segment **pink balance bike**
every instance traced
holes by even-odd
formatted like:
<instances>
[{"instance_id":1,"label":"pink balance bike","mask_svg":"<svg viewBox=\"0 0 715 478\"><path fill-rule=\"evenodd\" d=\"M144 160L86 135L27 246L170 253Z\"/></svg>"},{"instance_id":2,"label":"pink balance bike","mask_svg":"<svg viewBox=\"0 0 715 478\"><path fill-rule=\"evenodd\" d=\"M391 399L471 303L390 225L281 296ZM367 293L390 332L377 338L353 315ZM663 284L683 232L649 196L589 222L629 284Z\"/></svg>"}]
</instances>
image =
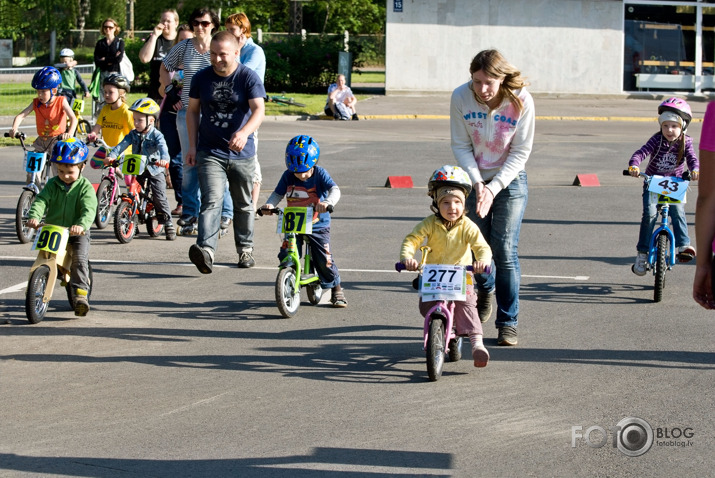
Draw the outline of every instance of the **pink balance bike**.
<instances>
[{"instance_id":1,"label":"pink balance bike","mask_svg":"<svg viewBox=\"0 0 715 478\"><path fill-rule=\"evenodd\" d=\"M424 300L438 300L437 304L430 308L424 319L423 336L423 349L426 354L427 371L430 381L437 381L441 377L445 360L445 353L449 358L450 362L458 362L462 356L461 351L463 337L456 334L454 327L454 302L463 301L466 291L466 272L474 270L472 266L463 266L426 264L427 256L431 249L427 246L421 246L422 256L419 275L413 282L413 287L421 292ZM394 265L398 272L407 269L403 263L399 262ZM486 268L484 273L489 273L490 268ZM437 293L425 296L430 292Z\"/></svg>"},{"instance_id":2,"label":"pink balance bike","mask_svg":"<svg viewBox=\"0 0 715 478\"><path fill-rule=\"evenodd\" d=\"M99 147L90 160L90 166L94 169L102 169L102 177L97 188L97 209L96 213L95 224L98 229L103 229L107 227L114 210L118 204L121 194L121 190L119 182L119 177L115 170L117 166L121 162L122 158L109 164L103 163L106 156L111 149L100 137L94 144Z\"/></svg>"}]
</instances>

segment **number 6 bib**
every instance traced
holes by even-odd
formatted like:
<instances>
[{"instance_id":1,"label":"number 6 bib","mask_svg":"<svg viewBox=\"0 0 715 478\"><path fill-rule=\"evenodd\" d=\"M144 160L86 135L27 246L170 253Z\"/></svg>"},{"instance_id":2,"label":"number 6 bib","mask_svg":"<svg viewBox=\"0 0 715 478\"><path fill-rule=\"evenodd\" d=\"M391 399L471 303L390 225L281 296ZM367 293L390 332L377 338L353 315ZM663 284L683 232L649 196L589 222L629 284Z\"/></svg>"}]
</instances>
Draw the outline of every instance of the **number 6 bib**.
<instances>
[{"instance_id":1,"label":"number 6 bib","mask_svg":"<svg viewBox=\"0 0 715 478\"><path fill-rule=\"evenodd\" d=\"M124 160L122 164L122 173L126 175L139 175L143 173L146 166L147 160L146 156L142 155L134 154L128 154L124 156Z\"/></svg>"}]
</instances>

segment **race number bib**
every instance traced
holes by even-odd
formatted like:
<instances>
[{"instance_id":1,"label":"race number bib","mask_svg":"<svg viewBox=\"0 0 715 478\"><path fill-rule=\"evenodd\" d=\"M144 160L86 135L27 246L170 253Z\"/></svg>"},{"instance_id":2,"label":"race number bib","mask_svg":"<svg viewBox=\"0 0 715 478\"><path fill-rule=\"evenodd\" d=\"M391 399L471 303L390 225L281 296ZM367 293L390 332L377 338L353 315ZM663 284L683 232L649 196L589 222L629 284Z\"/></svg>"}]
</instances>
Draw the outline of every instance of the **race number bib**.
<instances>
[{"instance_id":1,"label":"race number bib","mask_svg":"<svg viewBox=\"0 0 715 478\"><path fill-rule=\"evenodd\" d=\"M659 204L666 203L684 203L689 182L680 178L664 176L653 175L650 181L648 191L659 196L658 201Z\"/></svg>"},{"instance_id":2,"label":"race number bib","mask_svg":"<svg viewBox=\"0 0 715 478\"><path fill-rule=\"evenodd\" d=\"M122 165L122 173L126 175L139 175L143 173L146 167L147 160L146 156L142 155L134 154L127 154L124 158Z\"/></svg>"},{"instance_id":3,"label":"race number bib","mask_svg":"<svg viewBox=\"0 0 715 478\"><path fill-rule=\"evenodd\" d=\"M65 249L69 238L69 230L63 227L51 225L43 225L37 232L31 250L41 250L55 254Z\"/></svg>"},{"instance_id":4,"label":"race number bib","mask_svg":"<svg viewBox=\"0 0 715 478\"><path fill-rule=\"evenodd\" d=\"M422 278L420 290L420 294L423 301L445 300L456 301L465 301L466 297L467 275L465 266L455 265L449 265L429 264L422 267Z\"/></svg>"},{"instance_id":5,"label":"race number bib","mask_svg":"<svg viewBox=\"0 0 715 478\"><path fill-rule=\"evenodd\" d=\"M44 169L47 153L31 152L27 152L25 160L25 168L26 172L31 173L40 173Z\"/></svg>"},{"instance_id":6,"label":"race number bib","mask_svg":"<svg viewBox=\"0 0 715 478\"><path fill-rule=\"evenodd\" d=\"M280 214L278 225L278 233L308 234L312 234L312 227L313 207L285 207L281 215Z\"/></svg>"}]
</instances>

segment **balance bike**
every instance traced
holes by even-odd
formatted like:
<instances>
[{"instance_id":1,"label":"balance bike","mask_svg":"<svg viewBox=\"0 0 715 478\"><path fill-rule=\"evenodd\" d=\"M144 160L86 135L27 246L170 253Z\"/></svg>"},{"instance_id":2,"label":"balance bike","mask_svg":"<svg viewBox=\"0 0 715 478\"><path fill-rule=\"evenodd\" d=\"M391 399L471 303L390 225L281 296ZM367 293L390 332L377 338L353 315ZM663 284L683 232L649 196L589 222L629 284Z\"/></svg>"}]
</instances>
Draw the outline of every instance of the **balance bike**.
<instances>
[{"instance_id":1,"label":"balance bike","mask_svg":"<svg viewBox=\"0 0 715 478\"><path fill-rule=\"evenodd\" d=\"M301 266L301 252L297 245L297 235L312 233L312 227L313 207L285 207L287 208L261 209L257 210L259 215L279 213L278 229L285 235L281 251L285 251L285 257L281 257L278 273L275 284L275 294L276 304L282 316L286 318L292 318L297 312L300 306L300 289L305 286L310 304L316 305L320 302L323 291L320 285L320 281L311 262L310 249L308 245L304 243L303 262ZM333 208L329 205L328 212L332 212Z\"/></svg>"},{"instance_id":2,"label":"balance bike","mask_svg":"<svg viewBox=\"0 0 715 478\"><path fill-rule=\"evenodd\" d=\"M70 307L74 308L74 300L76 291L72 290L70 282L70 273L72 262L72 249L67 247L69 236L69 228L45 224L38 228L31 250L38 250L38 255L30 270L25 303L26 315L30 323L36 324L42 321L46 314L58 277L66 290ZM86 296L90 297L93 281L92 265L88 262L90 286Z\"/></svg>"}]
</instances>

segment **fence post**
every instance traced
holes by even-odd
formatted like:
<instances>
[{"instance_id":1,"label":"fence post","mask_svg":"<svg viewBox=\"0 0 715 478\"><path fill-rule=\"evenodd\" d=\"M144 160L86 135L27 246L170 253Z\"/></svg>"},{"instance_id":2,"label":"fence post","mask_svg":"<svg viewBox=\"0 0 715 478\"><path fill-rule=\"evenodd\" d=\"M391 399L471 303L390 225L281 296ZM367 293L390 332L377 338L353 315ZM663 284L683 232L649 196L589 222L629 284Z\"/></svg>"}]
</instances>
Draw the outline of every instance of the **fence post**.
<instances>
[{"instance_id":1,"label":"fence post","mask_svg":"<svg viewBox=\"0 0 715 478\"><path fill-rule=\"evenodd\" d=\"M307 37L307 33L305 29L301 29L301 38L304 43Z\"/></svg>"},{"instance_id":2,"label":"fence post","mask_svg":"<svg viewBox=\"0 0 715 478\"><path fill-rule=\"evenodd\" d=\"M349 33L346 29L344 32L344 51L348 52L349 50Z\"/></svg>"},{"instance_id":3,"label":"fence post","mask_svg":"<svg viewBox=\"0 0 715 478\"><path fill-rule=\"evenodd\" d=\"M263 44L263 37L262 39L263 33L261 28L258 28L256 32L257 34L257 43L261 44L262 42Z\"/></svg>"}]
</instances>

